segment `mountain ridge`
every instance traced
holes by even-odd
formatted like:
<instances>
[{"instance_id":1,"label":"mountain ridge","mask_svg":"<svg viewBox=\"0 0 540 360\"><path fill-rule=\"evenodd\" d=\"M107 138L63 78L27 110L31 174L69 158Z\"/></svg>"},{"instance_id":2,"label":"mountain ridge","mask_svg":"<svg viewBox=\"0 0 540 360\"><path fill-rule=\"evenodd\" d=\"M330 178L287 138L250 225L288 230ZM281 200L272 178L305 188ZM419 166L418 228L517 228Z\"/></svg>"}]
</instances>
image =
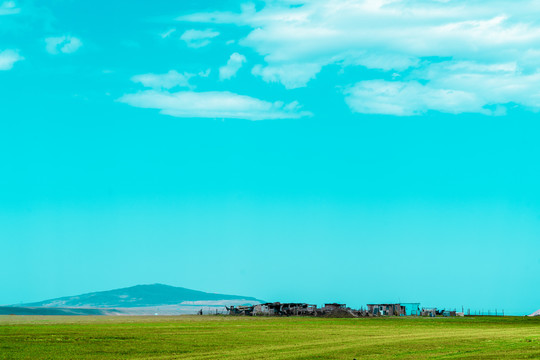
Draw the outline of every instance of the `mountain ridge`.
<instances>
[{"instance_id":1,"label":"mountain ridge","mask_svg":"<svg viewBox=\"0 0 540 360\"><path fill-rule=\"evenodd\" d=\"M147 284L103 291L93 292L72 296L67 296L29 303L16 305L18 306L33 307L78 307L101 308L113 308L120 307L124 308L157 306L170 305L176 305L185 302L210 301L235 301L244 300L248 303L260 303L264 301L252 297L211 293L179 287L162 284Z\"/></svg>"}]
</instances>

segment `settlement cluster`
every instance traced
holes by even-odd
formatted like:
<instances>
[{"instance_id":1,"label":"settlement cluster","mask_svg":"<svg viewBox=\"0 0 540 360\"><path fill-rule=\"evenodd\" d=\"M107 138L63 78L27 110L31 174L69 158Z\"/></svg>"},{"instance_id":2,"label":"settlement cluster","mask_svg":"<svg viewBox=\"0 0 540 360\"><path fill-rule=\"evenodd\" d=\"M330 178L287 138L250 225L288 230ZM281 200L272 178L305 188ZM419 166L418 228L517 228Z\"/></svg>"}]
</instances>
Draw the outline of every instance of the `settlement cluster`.
<instances>
[{"instance_id":1,"label":"settlement cluster","mask_svg":"<svg viewBox=\"0 0 540 360\"><path fill-rule=\"evenodd\" d=\"M421 308L419 303L370 304L365 308L355 309L346 306L346 304L328 303L319 308L315 305L304 303L284 303L276 302L253 305L226 307L230 315L261 316L287 316L342 317L364 317L387 316L425 316L429 317L442 316L464 316L464 312L458 312L454 310L431 308Z\"/></svg>"}]
</instances>

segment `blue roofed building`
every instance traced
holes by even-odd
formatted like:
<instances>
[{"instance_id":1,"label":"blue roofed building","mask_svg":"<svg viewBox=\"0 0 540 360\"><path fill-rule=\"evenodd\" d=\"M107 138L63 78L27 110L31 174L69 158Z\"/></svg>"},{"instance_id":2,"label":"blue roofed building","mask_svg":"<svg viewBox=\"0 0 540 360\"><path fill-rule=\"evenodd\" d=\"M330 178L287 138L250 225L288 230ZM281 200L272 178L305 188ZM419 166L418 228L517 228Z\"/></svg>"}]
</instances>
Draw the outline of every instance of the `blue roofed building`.
<instances>
[{"instance_id":1,"label":"blue roofed building","mask_svg":"<svg viewBox=\"0 0 540 360\"><path fill-rule=\"evenodd\" d=\"M400 305L405 307L405 315L408 316L417 316L421 315L421 312L420 303L401 303Z\"/></svg>"}]
</instances>

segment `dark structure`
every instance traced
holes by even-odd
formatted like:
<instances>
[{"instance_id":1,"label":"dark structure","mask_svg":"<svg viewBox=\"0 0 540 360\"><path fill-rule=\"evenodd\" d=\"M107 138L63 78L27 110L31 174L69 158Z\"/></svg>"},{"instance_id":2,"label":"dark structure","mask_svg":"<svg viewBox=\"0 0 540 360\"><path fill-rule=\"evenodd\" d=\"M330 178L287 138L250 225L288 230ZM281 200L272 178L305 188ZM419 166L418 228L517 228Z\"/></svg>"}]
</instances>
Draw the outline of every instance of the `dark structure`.
<instances>
[{"instance_id":1,"label":"dark structure","mask_svg":"<svg viewBox=\"0 0 540 360\"><path fill-rule=\"evenodd\" d=\"M274 303L267 303L254 306L254 315L264 315L287 316L315 316L318 306L304 303L282 303L276 302Z\"/></svg>"},{"instance_id":2,"label":"dark structure","mask_svg":"<svg viewBox=\"0 0 540 360\"><path fill-rule=\"evenodd\" d=\"M304 303L285 303L276 302L272 303L267 303L249 306L236 306L226 307L230 315L259 316L302 316L325 317L346 317L350 318L357 317L363 317L372 316L367 311L362 309L358 310L347 307L346 304L330 303L325 304L323 308L319 308L315 305Z\"/></svg>"},{"instance_id":3,"label":"dark structure","mask_svg":"<svg viewBox=\"0 0 540 360\"><path fill-rule=\"evenodd\" d=\"M435 317L437 314L437 309L435 308L423 308L421 312L421 316Z\"/></svg>"},{"instance_id":4,"label":"dark structure","mask_svg":"<svg viewBox=\"0 0 540 360\"><path fill-rule=\"evenodd\" d=\"M331 303L326 303L322 309L328 311L332 311L340 309L346 309L346 304Z\"/></svg>"},{"instance_id":5,"label":"dark structure","mask_svg":"<svg viewBox=\"0 0 540 360\"><path fill-rule=\"evenodd\" d=\"M234 307L236 306L226 307L230 315L245 315L252 316L250 315L269 316L317 316L317 307L318 306L304 303L286 303L274 302L248 306L242 306Z\"/></svg>"},{"instance_id":6,"label":"dark structure","mask_svg":"<svg viewBox=\"0 0 540 360\"><path fill-rule=\"evenodd\" d=\"M229 312L230 315L244 315L249 316L253 315L254 307L255 306L240 306L234 307L236 306L232 306L230 307L226 307L226 308Z\"/></svg>"},{"instance_id":7,"label":"dark structure","mask_svg":"<svg viewBox=\"0 0 540 360\"><path fill-rule=\"evenodd\" d=\"M448 317L455 317L457 313L457 311L453 310L444 310L442 313L443 316Z\"/></svg>"},{"instance_id":8,"label":"dark structure","mask_svg":"<svg viewBox=\"0 0 540 360\"><path fill-rule=\"evenodd\" d=\"M245 306L236 306L226 307L230 315L257 316L302 316L325 317L362 317L385 316L426 316L430 317L441 316L457 316L456 310L438 310L435 308L424 308L420 309L419 303L405 303L401 304L397 303L389 304L367 304L367 311L362 308L359 310L347 307L346 304L332 303L327 303L320 309L315 305L304 303L286 303L274 302Z\"/></svg>"}]
</instances>

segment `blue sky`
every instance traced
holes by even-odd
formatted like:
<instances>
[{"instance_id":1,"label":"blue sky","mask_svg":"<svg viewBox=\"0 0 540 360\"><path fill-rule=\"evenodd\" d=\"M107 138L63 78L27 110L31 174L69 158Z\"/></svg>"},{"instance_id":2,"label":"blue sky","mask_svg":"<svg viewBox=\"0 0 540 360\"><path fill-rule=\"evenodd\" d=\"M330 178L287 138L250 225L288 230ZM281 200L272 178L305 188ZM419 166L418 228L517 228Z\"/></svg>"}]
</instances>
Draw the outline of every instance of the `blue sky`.
<instances>
[{"instance_id":1,"label":"blue sky","mask_svg":"<svg viewBox=\"0 0 540 360\"><path fill-rule=\"evenodd\" d=\"M540 158L539 131L540 30L538 1L441 1L413 0L215 1L92 1L0 1L0 240L3 250L0 265L0 305L148 283L164 283L207 291L240 294L276 301L340 301L359 307L369 302L419 301L426 306L504 309L509 313L526 314L540 308Z\"/></svg>"}]
</instances>

